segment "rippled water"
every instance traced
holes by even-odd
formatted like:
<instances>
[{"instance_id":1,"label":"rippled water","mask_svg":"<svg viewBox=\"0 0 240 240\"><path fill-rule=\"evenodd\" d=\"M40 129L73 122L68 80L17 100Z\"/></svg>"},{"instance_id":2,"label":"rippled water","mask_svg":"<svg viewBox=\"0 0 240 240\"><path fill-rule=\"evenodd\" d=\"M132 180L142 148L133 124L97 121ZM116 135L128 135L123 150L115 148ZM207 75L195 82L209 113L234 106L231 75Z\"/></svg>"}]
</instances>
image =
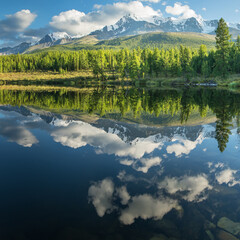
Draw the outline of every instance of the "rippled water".
<instances>
[{"instance_id":1,"label":"rippled water","mask_svg":"<svg viewBox=\"0 0 240 240\"><path fill-rule=\"evenodd\" d=\"M95 89L70 92L66 90L52 91L0 90L0 151L1 155L0 168L0 239L146 239L152 240L203 239L210 240L217 239L238 239L240 235L240 160L239 156L240 138L240 94L228 91L208 89L160 90L122 89Z\"/></svg>"}]
</instances>

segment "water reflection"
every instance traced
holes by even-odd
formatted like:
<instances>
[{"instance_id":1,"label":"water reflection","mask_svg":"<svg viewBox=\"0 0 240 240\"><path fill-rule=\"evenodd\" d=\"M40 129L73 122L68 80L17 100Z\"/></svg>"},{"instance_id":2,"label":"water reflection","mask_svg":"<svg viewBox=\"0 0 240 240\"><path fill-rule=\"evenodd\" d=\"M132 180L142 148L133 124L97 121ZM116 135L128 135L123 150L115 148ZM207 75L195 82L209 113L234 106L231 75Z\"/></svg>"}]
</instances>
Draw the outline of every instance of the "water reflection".
<instances>
[{"instance_id":1,"label":"water reflection","mask_svg":"<svg viewBox=\"0 0 240 240\"><path fill-rule=\"evenodd\" d=\"M0 135L6 138L11 142L15 142L20 145L24 147L33 147L31 146L38 143L38 142L37 138L25 127L24 126L24 122L25 118L20 115L13 112L9 113L3 112L1 113L4 113L4 118L0 118Z\"/></svg>"},{"instance_id":2,"label":"water reflection","mask_svg":"<svg viewBox=\"0 0 240 240\"><path fill-rule=\"evenodd\" d=\"M133 88L128 89L116 88L111 89L105 88L100 88L93 90L85 90L67 91L66 89L53 91L29 91L7 90L0 90L0 104L23 105L27 105L51 111L62 114L67 113L81 118L83 113L90 113L94 116L117 120L135 122L146 125L159 126L188 124L193 125L202 124L211 122L216 122L216 138L220 151L224 151L228 142L232 120L236 117L238 126L240 122L240 110L239 94L230 92L225 90L203 89L164 90L145 90ZM74 131L73 125L71 130Z\"/></svg>"},{"instance_id":3,"label":"water reflection","mask_svg":"<svg viewBox=\"0 0 240 240\"><path fill-rule=\"evenodd\" d=\"M124 224L128 225L134 223L135 219L140 218L146 220L152 218L156 220L162 219L164 215L171 211L173 209L181 210L181 207L179 206L177 201L169 198L166 198L162 196L154 197L149 194L146 194L134 196L130 196L125 186L115 189L113 181L110 179L105 179L101 181L93 184L89 189L88 193L90 200L93 204L99 216L102 217L107 213L110 213L114 210L119 211L120 215L119 220ZM122 207L113 202L117 202L117 200L120 200Z\"/></svg>"},{"instance_id":4,"label":"water reflection","mask_svg":"<svg viewBox=\"0 0 240 240\"><path fill-rule=\"evenodd\" d=\"M69 170L68 179L63 179L61 174L56 174L56 181L51 193L57 191L70 191L71 199L63 199L56 216L66 219L71 212L70 220L53 227L55 232L63 225L74 227L81 225L89 232L83 239L88 239L90 231L94 235L93 239L127 239L164 239L230 239L239 238L238 225L240 221L239 199L240 195L239 148L239 114L240 106L238 94L225 91L208 90L160 91L151 91L131 89L122 89L115 91L101 89L90 92L36 92L0 91L2 104L10 104L0 107L0 144L7 148L18 149L21 159L27 156L32 159L40 153L44 167L40 175L44 175L47 168L52 165L56 170L62 165ZM53 209L53 205L37 194L42 183L37 183L33 192L48 206L42 209L47 213ZM25 106L17 107L11 106L19 100ZM69 168L75 162L82 164L80 168ZM9 152L8 158L13 162L16 156ZM79 195L79 201L76 205L72 203L77 196L76 191ZM54 199L54 206L62 198ZM45 213L43 221L49 220ZM45 93L47 101L42 101ZM62 210L62 206L66 207L66 213ZM83 236L82 230L77 237ZM68 236L64 239L75 239ZM76 221L80 216L84 219ZM57 238L52 234L52 239ZM106 229L103 234L102 228ZM67 185L68 180L71 184Z\"/></svg>"}]
</instances>

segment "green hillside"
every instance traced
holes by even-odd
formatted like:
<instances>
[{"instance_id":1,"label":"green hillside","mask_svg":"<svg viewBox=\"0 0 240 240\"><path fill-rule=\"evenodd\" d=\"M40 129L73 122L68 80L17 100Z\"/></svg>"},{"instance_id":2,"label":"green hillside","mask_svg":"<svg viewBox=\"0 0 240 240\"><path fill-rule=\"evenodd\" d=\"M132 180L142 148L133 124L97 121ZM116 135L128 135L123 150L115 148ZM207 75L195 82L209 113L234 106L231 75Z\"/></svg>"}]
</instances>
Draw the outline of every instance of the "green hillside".
<instances>
[{"instance_id":1,"label":"green hillside","mask_svg":"<svg viewBox=\"0 0 240 240\"><path fill-rule=\"evenodd\" d=\"M128 48L132 49L138 47L138 46L143 48L148 47L168 48L177 47L181 45L187 46L195 48L199 48L200 45L203 44L207 45L208 48L213 48L215 45L215 37L211 35L206 34L194 33L159 33L153 33L145 34L134 36L124 37L116 39L102 41L96 45L106 46L113 47L111 46L122 48Z\"/></svg>"},{"instance_id":2,"label":"green hillside","mask_svg":"<svg viewBox=\"0 0 240 240\"><path fill-rule=\"evenodd\" d=\"M181 45L188 46L194 48L199 48L200 44L205 44L209 49L214 48L215 44L215 36L207 34L195 33L168 33L159 32L155 33L150 33L134 36L130 36L124 37L108 40L99 41L93 36L89 36L74 40L66 44L53 46L49 48L41 49L41 50L34 48L28 50L28 52L57 51L74 51L84 49L107 49L105 48L114 49L119 49L126 48L133 49L138 47L143 48L147 47L154 48L162 48L166 49L174 47L178 47Z\"/></svg>"}]
</instances>

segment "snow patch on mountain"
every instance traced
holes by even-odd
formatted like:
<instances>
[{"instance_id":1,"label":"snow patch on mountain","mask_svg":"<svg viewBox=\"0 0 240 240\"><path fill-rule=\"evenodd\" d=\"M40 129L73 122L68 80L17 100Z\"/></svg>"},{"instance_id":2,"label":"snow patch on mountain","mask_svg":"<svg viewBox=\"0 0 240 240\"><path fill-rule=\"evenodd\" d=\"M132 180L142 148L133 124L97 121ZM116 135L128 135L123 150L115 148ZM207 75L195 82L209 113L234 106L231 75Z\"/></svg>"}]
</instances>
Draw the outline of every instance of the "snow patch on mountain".
<instances>
[{"instance_id":1,"label":"snow patch on mountain","mask_svg":"<svg viewBox=\"0 0 240 240\"><path fill-rule=\"evenodd\" d=\"M218 20L205 20L200 16L188 18L178 18L172 17L164 18L161 16L154 16L148 19L147 20L137 16L130 14L123 17L114 24L115 25L106 26L102 29L91 33L90 35L94 35L100 39L109 39L123 36L134 35L150 32L157 32L155 31L164 32L192 32L210 34L214 33L218 25ZM229 23L229 27L240 30L240 24L234 23L235 24Z\"/></svg>"},{"instance_id":2,"label":"snow patch on mountain","mask_svg":"<svg viewBox=\"0 0 240 240\"><path fill-rule=\"evenodd\" d=\"M71 36L69 35L65 32L52 32L54 33L50 33L49 36L51 37L52 41L56 41L62 39L71 39Z\"/></svg>"}]
</instances>

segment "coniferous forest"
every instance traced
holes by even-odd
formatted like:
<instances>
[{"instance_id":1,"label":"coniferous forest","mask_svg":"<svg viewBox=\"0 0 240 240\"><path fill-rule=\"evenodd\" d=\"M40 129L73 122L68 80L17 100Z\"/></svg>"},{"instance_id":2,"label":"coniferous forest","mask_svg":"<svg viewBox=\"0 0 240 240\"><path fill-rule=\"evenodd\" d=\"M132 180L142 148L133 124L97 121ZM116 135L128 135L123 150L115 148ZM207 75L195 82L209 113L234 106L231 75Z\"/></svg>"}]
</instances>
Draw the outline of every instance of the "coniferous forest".
<instances>
[{"instance_id":1,"label":"coniferous forest","mask_svg":"<svg viewBox=\"0 0 240 240\"><path fill-rule=\"evenodd\" d=\"M240 131L240 110L239 93L233 94L226 90L204 89L186 89L182 91L172 90L141 90L136 88L124 89L121 88L117 89L100 88L93 91L68 91L64 89L57 91L38 91L0 90L0 104L13 106L28 105L42 109L60 112L61 114L65 111L77 111L88 114L96 114L102 117L117 119L122 119L125 117L130 120L148 123L150 124L159 123L158 118L165 115L171 116L170 125L172 121L180 121L183 125L190 121L191 125L191 117L195 114L199 114L198 118L203 118L212 113L216 116L216 138L218 142L220 151L224 150L231 134L230 127L233 126L231 123L233 119L237 118L238 131ZM168 124L166 118L164 124Z\"/></svg>"},{"instance_id":2,"label":"coniferous forest","mask_svg":"<svg viewBox=\"0 0 240 240\"><path fill-rule=\"evenodd\" d=\"M216 49L208 51L206 45L201 45L197 51L186 46L180 46L180 48L174 48L166 50L157 48L154 49L148 48L143 49L139 48L132 50L127 49L115 50L106 49L96 50L87 50L60 52L59 51L20 55L0 56L0 73L38 71L52 71L62 73L70 71L92 71L95 77L104 81L107 75L117 78L124 79L124 78L137 79L164 77L180 77L182 76L187 78L199 76L206 78L213 76L220 76L224 77L230 74L240 73L240 37L238 37L236 42L232 42L228 26L224 20L220 19L216 33Z\"/></svg>"}]
</instances>

